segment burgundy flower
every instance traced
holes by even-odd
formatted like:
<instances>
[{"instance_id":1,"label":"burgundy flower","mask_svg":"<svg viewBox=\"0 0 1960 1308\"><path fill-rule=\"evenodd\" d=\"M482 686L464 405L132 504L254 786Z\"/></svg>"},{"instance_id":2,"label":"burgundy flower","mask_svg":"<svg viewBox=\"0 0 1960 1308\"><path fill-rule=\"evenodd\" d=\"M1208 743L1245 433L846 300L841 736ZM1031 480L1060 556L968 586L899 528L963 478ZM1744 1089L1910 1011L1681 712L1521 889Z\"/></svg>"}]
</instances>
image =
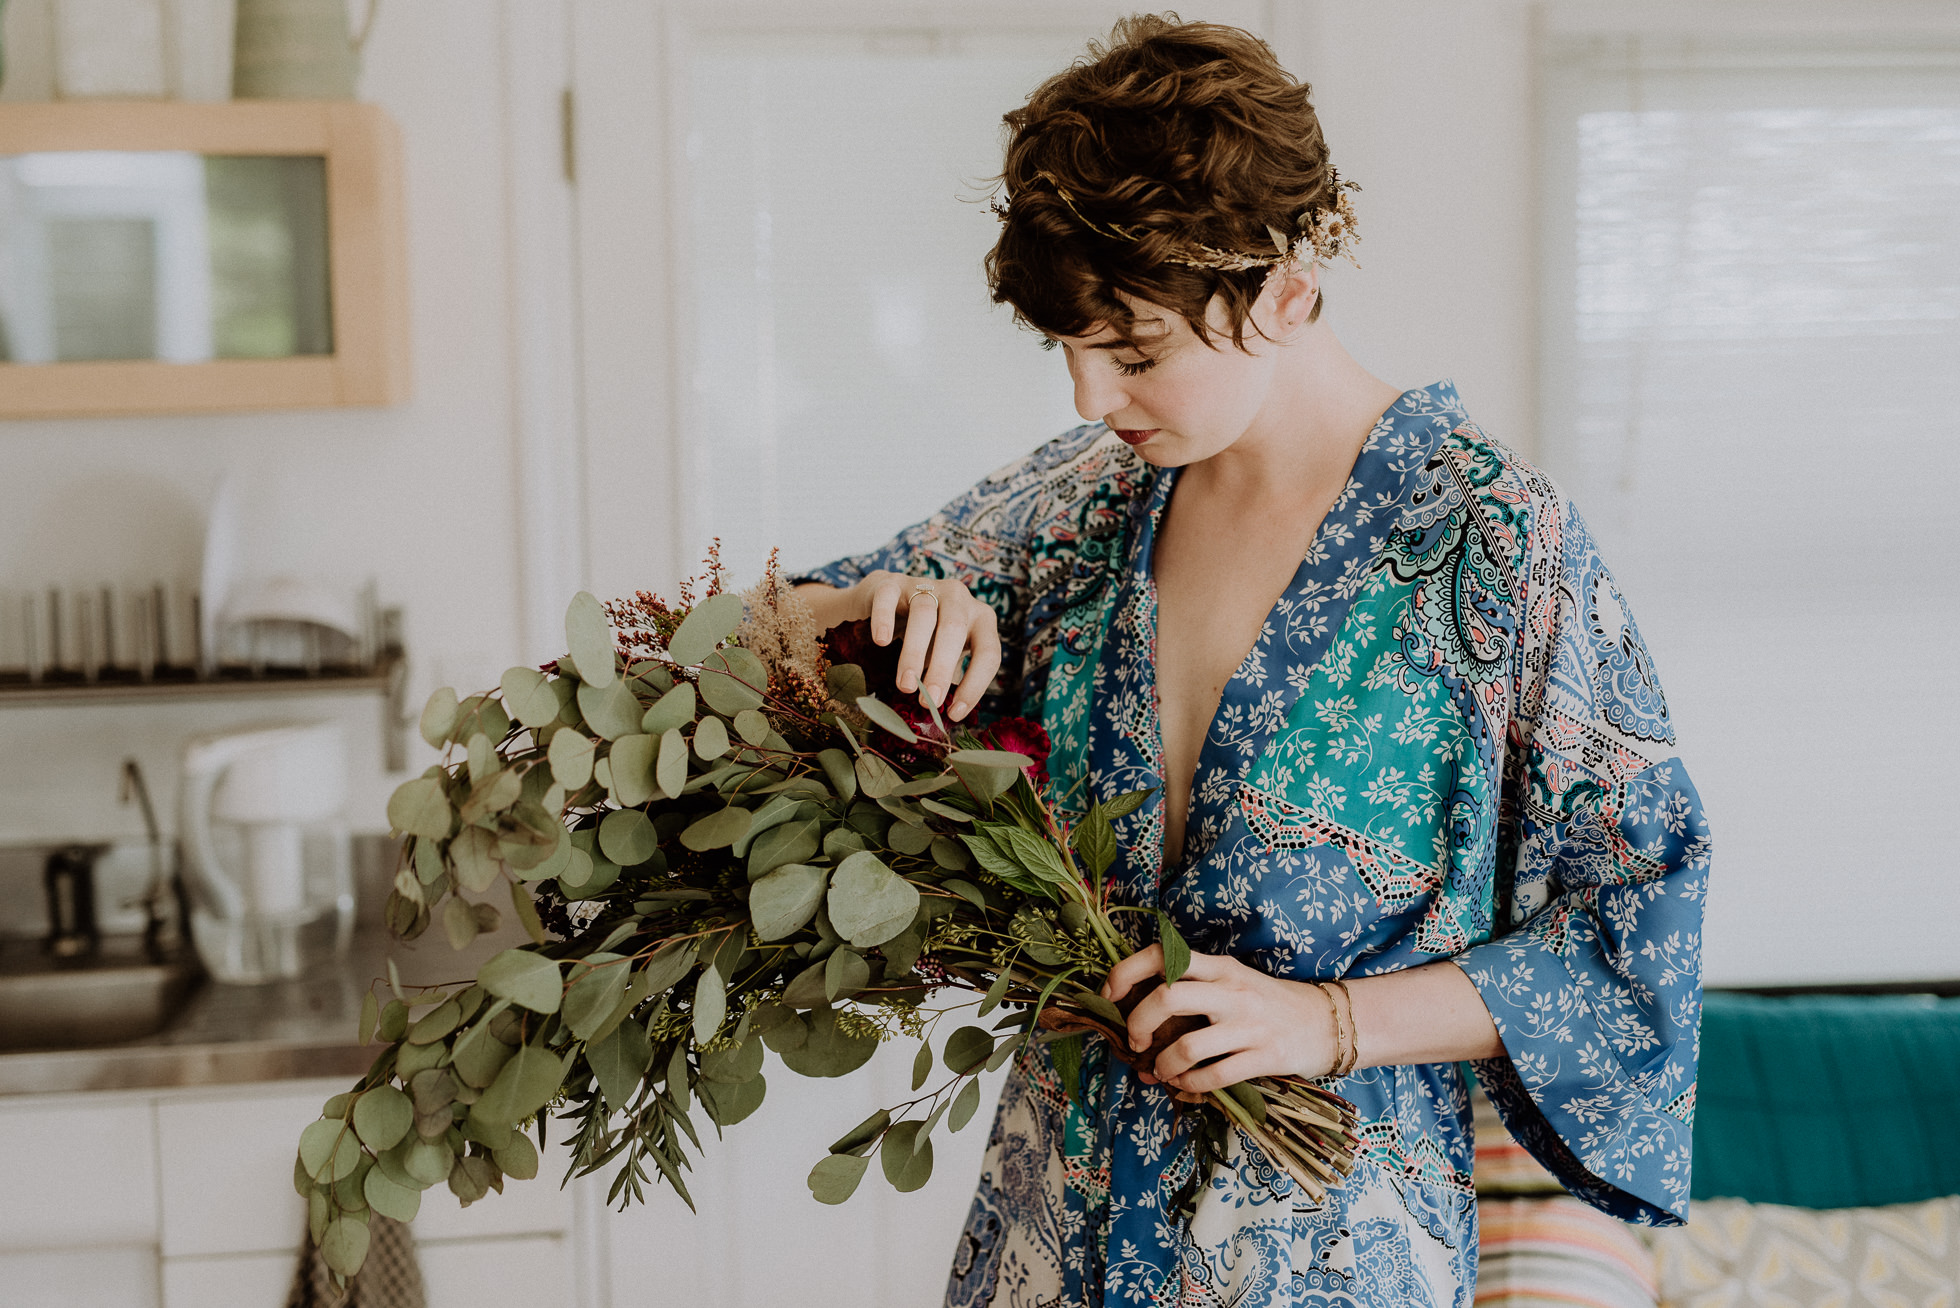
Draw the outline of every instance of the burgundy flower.
<instances>
[{"instance_id":1,"label":"burgundy flower","mask_svg":"<svg viewBox=\"0 0 1960 1308\"><path fill-rule=\"evenodd\" d=\"M1024 770L1038 791L1047 784L1048 778L1046 764L1051 748L1050 737L1039 721L1021 717L1000 720L983 728L977 733L988 748L1020 753L1034 761Z\"/></svg>"}]
</instances>

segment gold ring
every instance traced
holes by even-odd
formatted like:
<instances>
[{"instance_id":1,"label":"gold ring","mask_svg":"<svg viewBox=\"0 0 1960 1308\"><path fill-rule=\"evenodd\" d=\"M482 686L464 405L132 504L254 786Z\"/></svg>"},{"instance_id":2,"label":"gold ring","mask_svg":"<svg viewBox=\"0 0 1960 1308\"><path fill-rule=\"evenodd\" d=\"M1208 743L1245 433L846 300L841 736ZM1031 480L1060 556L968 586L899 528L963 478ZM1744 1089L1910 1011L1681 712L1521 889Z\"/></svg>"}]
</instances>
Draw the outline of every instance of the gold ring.
<instances>
[{"instance_id":1,"label":"gold ring","mask_svg":"<svg viewBox=\"0 0 1960 1308\"><path fill-rule=\"evenodd\" d=\"M918 586L911 592L910 601L914 603L921 597L932 598L936 604L939 598L934 590L925 586Z\"/></svg>"}]
</instances>

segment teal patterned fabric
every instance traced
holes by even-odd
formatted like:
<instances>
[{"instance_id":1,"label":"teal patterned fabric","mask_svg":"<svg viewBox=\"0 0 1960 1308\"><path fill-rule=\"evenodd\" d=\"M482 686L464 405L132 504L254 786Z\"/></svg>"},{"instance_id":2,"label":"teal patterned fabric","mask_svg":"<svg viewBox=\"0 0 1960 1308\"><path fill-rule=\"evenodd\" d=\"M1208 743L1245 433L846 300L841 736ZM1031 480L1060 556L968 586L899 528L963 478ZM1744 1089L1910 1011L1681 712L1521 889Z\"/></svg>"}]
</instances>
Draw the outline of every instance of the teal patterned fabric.
<instances>
[{"instance_id":1,"label":"teal patterned fabric","mask_svg":"<svg viewBox=\"0 0 1960 1308\"><path fill-rule=\"evenodd\" d=\"M1577 1195L1625 1220L1671 1224L1686 1215L1699 1003L1699 936L1710 844L1646 649L1578 514L1543 475L1471 424L1451 386L1407 391L1378 421L1289 587L1223 695L1199 760L1184 848L1166 851L1160 796L1121 822L1120 899L1169 911L1193 945L1293 979L1363 976L1454 957L1485 998L1508 1053L1476 1070L1513 1133ZM1475 1278L1476 1232L1467 1096L1455 1064L1366 1069L1328 1084L1356 1104L1362 1123L1361 1167L1315 1206L1241 1141L1206 1175L1168 1097L1096 1050L1086 1061L1078 1106L1039 1051L1022 1058L1006 1089L949 1292L948 1304L1465 1305ZM1053 791L1071 804L1163 783L1156 704L1154 534L1177 483L1094 424L1061 437L878 550L810 575L843 586L872 568L959 578L998 609L1010 655L993 708L1040 714L1051 734Z\"/></svg>"}]
</instances>

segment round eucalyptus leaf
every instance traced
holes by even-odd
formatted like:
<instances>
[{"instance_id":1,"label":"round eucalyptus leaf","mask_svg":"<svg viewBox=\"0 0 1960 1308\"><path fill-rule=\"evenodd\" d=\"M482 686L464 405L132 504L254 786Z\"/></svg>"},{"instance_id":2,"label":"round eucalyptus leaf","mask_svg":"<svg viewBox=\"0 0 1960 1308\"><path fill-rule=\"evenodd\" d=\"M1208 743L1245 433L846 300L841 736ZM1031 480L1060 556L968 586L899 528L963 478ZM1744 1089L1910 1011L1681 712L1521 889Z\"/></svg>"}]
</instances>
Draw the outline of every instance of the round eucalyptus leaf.
<instances>
[{"instance_id":1,"label":"round eucalyptus leaf","mask_svg":"<svg viewBox=\"0 0 1960 1308\"><path fill-rule=\"evenodd\" d=\"M507 669L500 680L506 710L525 727L541 728L557 719L560 708L558 699L540 672L530 667L517 666Z\"/></svg>"},{"instance_id":2,"label":"round eucalyptus leaf","mask_svg":"<svg viewBox=\"0 0 1960 1308\"><path fill-rule=\"evenodd\" d=\"M581 681L591 685L604 686L616 679L616 656L612 629L600 601L589 592L581 591L574 597L566 613L565 629L572 662Z\"/></svg>"},{"instance_id":3,"label":"round eucalyptus leaf","mask_svg":"<svg viewBox=\"0 0 1960 1308\"><path fill-rule=\"evenodd\" d=\"M454 1154L447 1142L413 1139L402 1155L401 1171L425 1188L440 1183L447 1178L454 1163Z\"/></svg>"},{"instance_id":4,"label":"round eucalyptus leaf","mask_svg":"<svg viewBox=\"0 0 1960 1308\"><path fill-rule=\"evenodd\" d=\"M666 731L661 736L656 765L656 780L661 791L667 798L679 798L685 787L687 776L688 744L677 726Z\"/></svg>"},{"instance_id":5,"label":"round eucalyptus leaf","mask_svg":"<svg viewBox=\"0 0 1960 1308\"><path fill-rule=\"evenodd\" d=\"M705 599L694 607L668 642L668 653L675 663L684 666L691 666L701 663L723 639L732 634L744 617L744 605L740 594L724 593Z\"/></svg>"},{"instance_id":6,"label":"round eucalyptus leaf","mask_svg":"<svg viewBox=\"0 0 1960 1308\"><path fill-rule=\"evenodd\" d=\"M740 1082L703 1081L698 1087L700 1097L711 1118L720 1126L733 1125L747 1118L761 1106L766 1094L766 1080L760 1073Z\"/></svg>"},{"instance_id":7,"label":"round eucalyptus leaf","mask_svg":"<svg viewBox=\"0 0 1960 1308\"><path fill-rule=\"evenodd\" d=\"M848 1075L869 1061L879 1047L879 1041L875 1035L851 1035L838 1028L836 1009L816 1008L806 1018L808 1033L801 1045L793 1047L772 1046L790 1070L802 1076L831 1078Z\"/></svg>"},{"instance_id":8,"label":"round eucalyptus leaf","mask_svg":"<svg viewBox=\"0 0 1960 1308\"><path fill-rule=\"evenodd\" d=\"M360 1270L367 1256L369 1245L369 1231L366 1222L349 1214L330 1220L319 1242L320 1252L328 1267L343 1276L350 1277Z\"/></svg>"},{"instance_id":9,"label":"round eucalyptus leaf","mask_svg":"<svg viewBox=\"0 0 1960 1308\"><path fill-rule=\"evenodd\" d=\"M819 1202L832 1205L842 1204L852 1196L868 1168L868 1158L847 1154L831 1154L818 1162L807 1177L807 1184L814 1198Z\"/></svg>"},{"instance_id":10,"label":"round eucalyptus leaf","mask_svg":"<svg viewBox=\"0 0 1960 1308\"><path fill-rule=\"evenodd\" d=\"M616 678L603 685L582 684L577 691L577 705L588 726L606 740L614 741L639 732L643 714L638 700L625 681Z\"/></svg>"},{"instance_id":11,"label":"round eucalyptus leaf","mask_svg":"<svg viewBox=\"0 0 1960 1308\"><path fill-rule=\"evenodd\" d=\"M827 890L827 873L825 869L798 863L791 863L775 869L756 881L750 890L749 908L753 926L758 938L764 941L779 940L801 930L814 918Z\"/></svg>"},{"instance_id":12,"label":"round eucalyptus leaf","mask_svg":"<svg viewBox=\"0 0 1960 1308\"><path fill-rule=\"evenodd\" d=\"M563 1082L567 1065L565 1059L540 1046L527 1045L520 1048L472 1107L472 1113L494 1123L513 1125L535 1114L556 1095Z\"/></svg>"},{"instance_id":13,"label":"round eucalyptus leaf","mask_svg":"<svg viewBox=\"0 0 1960 1308\"><path fill-rule=\"evenodd\" d=\"M750 650L732 646L709 655L702 665L699 684L701 696L716 712L731 717L740 712L755 710L763 704L768 684L767 671L761 660Z\"/></svg>"},{"instance_id":14,"label":"round eucalyptus leaf","mask_svg":"<svg viewBox=\"0 0 1960 1308\"><path fill-rule=\"evenodd\" d=\"M459 715L459 702L457 694L453 688L445 686L437 689L430 696L420 716L419 731L426 743L437 749L443 748L455 726Z\"/></svg>"},{"instance_id":15,"label":"round eucalyptus leaf","mask_svg":"<svg viewBox=\"0 0 1960 1308\"><path fill-rule=\"evenodd\" d=\"M420 1192L414 1188L403 1186L389 1176L381 1167L377 1166L369 1171L363 1181L363 1195L374 1211L403 1223L412 1222L419 1212Z\"/></svg>"},{"instance_id":16,"label":"round eucalyptus leaf","mask_svg":"<svg viewBox=\"0 0 1960 1308\"><path fill-rule=\"evenodd\" d=\"M478 971L477 980L489 993L536 1012L548 1014L558 1011L562 997L562 980L557 962L527 949L507 949L490 958Z\"/></svg>"},{"instance_id":17,"label":"round eucalyptus leaf","mask_svg":"<svg viewBox=\"0 0 1960 1308\"><path fill-rule=\"evenodd\" d=\"M868 962L854 950L840 947L831 953L825 964L825 997L831 1002L854 996L870 982L870 968Z\"/></svg>"},{"instance_id":18,"label":"round eucalyptus leaf","mask_svg":"<svg viewBox=\"0 0 1960 1308\"><path fill-rule=\"evenodd\" d=\"M392 793L387 806L388 820L393 827L406 834L430 840L439 840L449 835L453 817L453 811L442 785L432 778L418 777L402 784Z\"/></svg>"},{"instance_id":19,"label":"round eucalyptus leaf","mask_svg":"<svg viewBox=\"0 0 1960 1308\"><path fill-rule=\"evenodd\" d=\"M730 741L726 728L719 717L707 717L697 726L692 744L696 755L705 761L719 759L728 752Z\"/></svg>"},{"instance_id":20,"label":"round eucalyptus leaf","mask_svg":"<svg viewBox=\"0 0 1960 1308\"><path fill-rule=\"evenodd\" d=\"M747 834L752 818L749 810L731 805L697 820L681 831L680 842L689 849L698 852L730 846Z\"/></svg>"},{"instance_id":21,"label":"round eucalyptus leaf","mask_svg":"<svg viewBox=\"0 0 1960 1308\"><path fill-rule=\"evenodd\" d=\"M732 719L737 733L744 742L750 745L760 745L766 741L772 729L766 715L755 709L746 709L736 713Z\"/></svg>"},{"instance_id":22,"label":"round eucalyptus leaf","mask_svg":"<svg viewBox=\"0 0 1960 1308\"><path fill-rule=\"evenodd\" d=\"M406 1038L410 1044L425 1045L441 1039L451 1033L463 1019L462 1007L455 997L444 1001L412 1024ZM463 903L464 901L452 899L451 903Z\"/></svg>"},{"instance_id":23,"label":"round eucalyptus leaf","mask_svg":"<svg viewBox=\"0 0 1960 1308\"><path fill-rule=\"evenodd\" d=\"M461 831L450 845L450 860L463 887L478 894L488 889L503 870L503 863L497 855L497 839L492 833L480 827L470 826Z\"/></svg>"},{"instance_id":24,"label":"round eucalyptus leaf","mask_svg":"<svg viewBox=\"0 0 1960 1308\"><path fill-rule=\"evenodd\" d=\"M331 1181L346 1173L336 1169L343 1145L351 1145L358 1161L359 1145L353 1132L343 1120L323 1118L309 1124L302 1132L299 1147L300 1161L308 1176L319 1182ZM352 1171L352 1163L345 1170Z\"/></svg>"},{"instance_id":25,"label":"round eucalyptus leaf","mask_svg":"<svg viewBox=\"0 0 1960 1308\"><path fill-rule=\"evenodd\" d=\"M492 1158L500 1169L510 1178L520 1180L534 1179L539 1173L540 1159L536 1148L529 1138L521 1133L513 1133L508 1143L492 1151Z\"/></svg>"},{"instance_id":26,"label":"round eucalyptus leaf","mask_svg":"<svg viewBox=\"0 0 1960 1308\"><path fill-rule=\"evenodd\" d=\"M886 1179L901 1193L916 1191L930 1179L933 1163L932 1145L929 1139L920 1140L922 1122L906 1121L894 1125L886 1134L880 1149L880 1159Z\"/></svg>"},{"instance_id":27,"label":"round eucalyptus leaf","mask_svg":"<svg viewBox=\"0 0 1960 1308\"><path fill-rule=\"evenodd\" d=\"M833 874L827 898L828 918L839 933L858 949L873 948L894 938L910 926L919 906L919 892L910 882L892 872L876 855L866 851L848 855Z\"/></svg>"},{"instance_id":28,"label":"round eucalyptus leaf","mask_svg":"<svg viewBox=\"0 0 1960 1308\"><path fill-rule=\"evenodd\" d=\"M589 852L571 844L564 865L557 873L557 880L561 888L575 892L583 889L593 878L596 863Z\"/></svg>"},{"instance_id":29,"label":"round eucalyptus leaf","mask_svg":"<svg viewBox=\"0 0 1960 1308\"><path fill-rule=\"evenodd\" d=\"M914 1060L912 1075L911 1089L916 1092L922 1088L932 1072L934 1063L930 1041L923 1038Z\"/></svg>"},{"instance_id":30,"label":"round eucalyptus leaf","mask_svg":"<svg viewBox=\"0 0 1960 1308\"><path fill-rule=\"evenodd\" d=\"M652 822L644 811L634 808L615 810L603 819L599 828L598 843L601 851L609 861L624 866L636 866L650 859L657 848L658 838Z\"/></svg>"},{"instance_id":31,"label":"round eucalyptus leaf","mask_svg":"<svg viewBox=\"0 0 1960 1308\"><path fill-rule=\"evenodd\" d=\"M928 827L914 825L908 822L901 821L893 824L889 834L890 847L897 853L912 855L924 854L931 846L936 834Z\"/></svg>"},{"instance_id":32,"label":"round eucalyptus leaf","mask_svg":"<svg viewBox=\"0 0 1960 1308\"><path fill-rule=\"evenodd\" d=\"M552 735L547 754L553 779L568 792L574 792L583 787L591 778L594 759L594 743L591 738L576 730L561 730Z\"/></svg>"},{"instance_id":33,"label":"round eucalyptus leaf","mask_svg":"<svg viewBox=\"0 0 1960 1308\"><path fill-rule=\"evenodd\" d=\"M392 1086L375 1086L355 1102L355 1133L361 1136L361 1142L377 1154L395 1148L416 1122L416 1106L410 1103L407 1096Z\"/></svg>"},{"instance_id":34,"label":"round eucalyptus leaf","mask_svg":"<svg viewBox=\"0 0 1960 1308\"><path fill-rule=\"evenodd\" d=\"M949 1130L956 1133L961 1130L973 1116L979 1105L981 1096L979 1080L975 1078L968 1081L955 1098L947 1120Z\"/></svg>"},{"instance_id":35,"label":"round eucalyptus leaf","mask_svg":"<svg viewBox=\"0 0 1960 1308\"><path fill-rule=\"evenodd\" d=\"M857 706L873 723L908 743L917 743L918 737L915 731L896 711L873 696L859 696L856 702Z\"/></svg>"},{"instance_id":36,"label":"round eucalyptus leaf","mask_svg":"<svg viewBox=\"0 0 1960 1308\"><path fill-rule=\"evenodd\" d=\"M641 729L646 735L659 736L670 730L693 722L696 715L696 692L692 683L681 682L661 696L643 715Z\"/></svg>"},{"instance_id":37,"label":"round eucalyptus leaf","mask_svg":"<svg viewBox=\"0 0 1960 1308\"><path fill-rule=\"evenodd\" d=\"M711 964L702 970L693 998L693 1031L697 1045L705 1045L713 1039L726 1014L726 994L725 981L715 966Z\"/></svg>"},{"instance_id":38,"label":"round eucalyptus leaf","mask_svg":"<svg viewBox=\"0 0 1960 1308\"><path fill-rule=\"evenodd\" d=\"M961 1074L977 1071L994 1052L995 1043L993 1034L979 1026L968 1025L958 1029L947 1040L944 1051L944 1060L949 1070Z\"/></svg>"}]
</instances>

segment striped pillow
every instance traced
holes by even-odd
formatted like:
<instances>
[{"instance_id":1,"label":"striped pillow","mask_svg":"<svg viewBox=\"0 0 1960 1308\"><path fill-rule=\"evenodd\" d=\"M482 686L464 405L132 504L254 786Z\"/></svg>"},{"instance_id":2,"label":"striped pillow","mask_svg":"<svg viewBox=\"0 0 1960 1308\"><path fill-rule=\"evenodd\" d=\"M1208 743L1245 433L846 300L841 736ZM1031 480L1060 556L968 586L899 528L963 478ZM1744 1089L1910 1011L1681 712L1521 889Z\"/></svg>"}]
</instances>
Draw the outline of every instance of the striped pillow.
<instances>
[{"instance_id":1,"label":"striped pillow","mask_svg":"<svg viewBox=\"0 0 1960 1308\"><path fill-rule=\"evenodd\" d=\"M1483 1198L1479 1200L1480 1252L1474 1304L1493 1308L1656 1308L1658 1297L1655 1259L1631 1228L1569 1196L1549 1198Z\"/></svg>"},{"instance_id":2,"label":"striped pillow","mask_svg":"<svg viewBox=\"0 0 1960 1308\"><path fill-rule=\"evenodd\" d=\"M1492 1103L1479 1088L1473 1088L1472 1095L1474 1147L1474 1184L1478 1196L1560 1195L1566 1193L1556 1178L1533 1158L1509 1133Z\"/></svg>"}]
</instances>

